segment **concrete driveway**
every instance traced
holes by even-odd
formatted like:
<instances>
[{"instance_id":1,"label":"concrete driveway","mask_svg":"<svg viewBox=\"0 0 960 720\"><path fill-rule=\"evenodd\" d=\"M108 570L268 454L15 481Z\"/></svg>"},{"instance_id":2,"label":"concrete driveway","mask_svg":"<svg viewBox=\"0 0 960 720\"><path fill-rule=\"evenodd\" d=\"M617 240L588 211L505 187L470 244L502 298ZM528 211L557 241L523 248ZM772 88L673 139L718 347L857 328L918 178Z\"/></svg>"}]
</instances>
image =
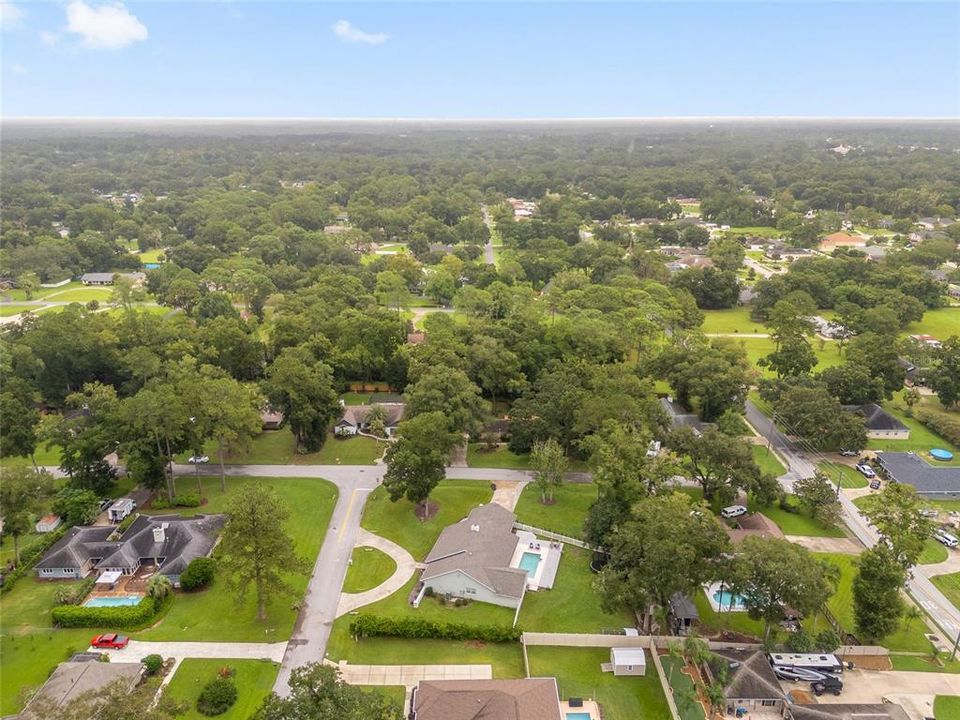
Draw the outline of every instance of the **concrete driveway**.
<instances>
[{"instance_id":1,"label":"concrete driveway","mask_svg":"<svg viewBox=\"0 0 960 720\"><path fill-rule=\"evenodd\" d=\"M144 657L151 654L158 654L165 659L171 657L181 660L187 658L222 659L262 659L280 662L283 658L287 646L287 642L267 643L212 642L156 642L131 640L125 649L119 650L107 650L110 660L116 662L138 662ZM90 652L105 652L91 647Z\"/></svg>"}]
</instances>

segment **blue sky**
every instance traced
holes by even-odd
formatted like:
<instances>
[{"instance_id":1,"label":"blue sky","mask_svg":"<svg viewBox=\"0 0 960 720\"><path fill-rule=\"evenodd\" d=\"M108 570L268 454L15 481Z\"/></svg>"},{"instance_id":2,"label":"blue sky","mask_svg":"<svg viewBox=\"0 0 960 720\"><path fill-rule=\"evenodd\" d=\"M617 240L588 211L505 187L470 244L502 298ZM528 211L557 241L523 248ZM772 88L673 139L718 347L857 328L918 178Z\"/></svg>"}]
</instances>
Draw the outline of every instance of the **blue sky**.
<instances>
[{"instance_id":1,"label":"blue sky","mask_svg":"<svg viewBox=\"0 0 960 720\"><path fill-rule=\"evenodd\" d=\"M673 2L669 3L485 3L131 2L68 0L61 2L2 2L2 116L323 117L382 117L523 118L764 115L833 116L960 116L960 3Z\"/></svg>"}]
</instances>

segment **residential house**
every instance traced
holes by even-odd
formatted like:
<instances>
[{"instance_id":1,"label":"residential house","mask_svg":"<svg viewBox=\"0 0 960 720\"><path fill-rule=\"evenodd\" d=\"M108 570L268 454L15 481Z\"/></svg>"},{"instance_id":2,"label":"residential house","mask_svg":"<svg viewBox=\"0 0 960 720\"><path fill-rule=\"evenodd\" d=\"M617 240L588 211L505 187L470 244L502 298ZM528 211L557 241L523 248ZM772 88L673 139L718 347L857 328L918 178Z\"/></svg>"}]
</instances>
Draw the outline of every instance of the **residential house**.
<instances>
[{"instance_id":1,"label":"residential house","mask_svg":"<svg viewBox=\"0 0 960 720\"><path fill-rule=\"evenodd\" d=\"M851 333L845 326L840 323L828 320L820 316L809 316L806 319L813 324L818 334L827 339L834 339L844 337L848 337Z\"/></svg>"},{"instance_id":2,"label":"residential house","mask_svg":"<svg viewBox=\"0 0 960 720\"><path fill-rule=\"evenodd\" d=\"M866 255L867 258L874 261L878 261L884 257L888 253L888 248L884 246L873 245L862 248L862 252Z\"/></svg>"},{"instance_id":3,"label":"residential house","mask_svg":"<svg viewBox=\"0 0 960 720\"><path fill-rule=\"evenodd\" d=\"M556 678L543 678L472 680L421 680L414 689L411 695L409 720L562 720L562 716Z\"/></svg>"},{"instance_id":4,"label":"residential house","mask_svg":"<svg viewBox=\"0 0 960 720\"><path fill-rule=\"evenodd\" d=\"M931 499L960 499L960 466L934 466L913 452L876 452L876 465L887 474L891 481L912 485L920 497Z\"/></svg>"},{"instance_id":5,"label":"residential house","mask_svg":"<svg viewBox=\"0 0 960 720\"><path fill-rule=\"evenodd\" d=\"M905 385L908 387L920 386L924 385L924 370L902 356L898 358L898 365L904 369L905 373Z\"/></svg>"},{"instance_id":6,"label":"residential house","mask_svg":"<svg viewBox=\"0 0 960 720\"><path fill-rule=\"evenodd\" d=\"M109 686L120 685L128 692L132 692L144 676L146 668L142 663L116 662L64 662L59 664L18 717L22 720L41 720L55 716L58 710L63 709L82 696L101 692Z\"/></svg>"},{"instance_id":7,"label":"residential house","mask_svg":"<svg viewBox=\"0 0 960 720\"><path fill-rule=\"evenodd\" d=\"M765 710L769 712L782 711L785 704L785 697L766 655L762 650L732 649L718 649L713 652L728 663L728 680L724 688L727 715L733 716L739 707L747 708L748 712Z\"/></svg>"},{"instance_id":8,"label":"residential house","mask_svg":"<svg viewBox=\"0 0 960 720\"><path fill-rule=\"evenodd\" d=\"M767 539L773 538L778 539L783 538L784 534L777 524L763 514L756 512L734 518L733 526L723 523L724 528L733 545L738 545L749 537L761 537Z\"/></svg>"},{"instance_id":9,"label":"residential house","mask_svg":"<svg viewBox=\"0 0 960 720\"><path fill-rule=\"evenodd\" d=\"M225 515L200 515L185 517L176 515L158 516L140 515L117 540L109 540L116 528L110 527L75 527L49 549L36 567L38 578L45 579L81 578L93 572L118 572L122 575L133 575L143 566L155 566L157 573L168 577L175 587L179 585L179 577L192 559L209 555L226 520Z\"/></svg>"},{"instance_id":10,"label":"residential house","mask_svg":"<svg viewBox=\"0 0 960 720\"><path fill-rule=\"evenodd\" d=\"M784 709L784 720L911 720L909 716L900 704L885 702L884 703L860 704L835 703L801 704L797 703L787 704Z\"/></svg>"},{"instance_id":11,"label":"residential house","mask_svg":"<svg viewBox=\"0 0 960 720\"><path fill-rule=\"evenodd\" d=\"M909 337L917 342L935 349L938 349L942 347L942 342L938 339L928 334L914 334Z\"/></svg>"},{"instance_id":12,"label":"residential house","mask_svg":"<svg viewBox=\"0 0 960 720\"><path fill-rule=\"evenodd\" d=\"M52 514L48 514L39 519L35 525L35 529L37 533L48 533L57 529L62 523L61 519L58 515Z\"/></svg>"},{"instance_id":13,"label":"residential house","mask_svg":"<svg viewBox=\"0 0 960 720\"><path fill-rule=\"evenodd\" d=\"M116 277L122 277L128 279L135 285L142 285L146 280L146 274L141 272L123 273L97 272L81 274L80 281L85 285L106 286L113 285Z\"/></svg>"},{"instance_id":14,"label":"residential house","mask_svg":"<svg viewBox=\"0 0 960 720\"><path fill-rule=\"evenodd\" d=\"M842 231L828 235L821 239L819 249L823 252L829 253L838 248L850 247L855 248L862 248L866 246L867 238L863 236Z\"/></svg>"},{"instance_id":15,"label":"residential house","mask_svg":"<svg viewBox=\"0 0 960 720\"><path fill-rule=\"evenodd\" d=\"M371 412L374 407L383 409L384 418L383 422L388 436L394 433L403 417L405 410L405 403L377 403L369 405L345 405L342 417L334 427L335 434L345 436L369 432Z\"/></svg>"},{"instance_id":16,"label":"residential house","mask_svg":"<svg viewBox=\"0 0 960 720\"><path fill-rule=\"evenodd\" d=\"M691 427L696 435L700 435L707 429L714 426L714 424L701 421L697 415L688 411L679 403L668 396L660 399L661 406L666 412L670 419L672 427L686 426Z\"/></svg>"},{"instance_id":17,"label":"residential house","mask_svg":"<svg viewBox=\"0 0 960 720\"><path fill-rule=\"evenodd\" d=\"M135 502L132 498L124 497L114 501L107 511L109 520L114 523L119 523L132 513L136 506Z\"/></svg>"},{"instance_id":18,"label":"residential house","mask_svg":"<svg viewBox=\"0 0 960 720\"><path fill-rule=\"evenodd\" d=\"M867 431L867 437L873 439L908 440L910 435L910 428L903 423L894 416L875 403L867 403L863 404L843 406L845 410L858 414L864 418Z\"/></svg>"},{"instance_id":19,"label":"residential house","mask_svg":"<svg viewBox=\"0 0 960 720\"><path fill-rule=\"evenodd\" d=\"M646 674L646 663L645 654L643 648L634 648L614 647L610 649L610 660L612 667L614 676L642 676Z\"/></svg>"},{"instance_id":20,"label":"residential house","mask_svg":"<svg viewBox=\"0 0 960 720\"><path fill-rule=\"evenodd\" d=\"M491 503L473 509L466 519L444 528L425 560L425 566L420 581L421 586L420 596L430 591L436 594L480 601L519 610L527 587L528 571L511 566L519 539L512 531L516 515L499 505Z\"/></svg>"},{"instance_id":21,"label":"residential house","mask_svg":"<svg viewBox=\"0 0 960 720\"><path fill-rule=\"evenodd\" d=\"M284 419L284 415L281 411L275 410L269 406L262 409L260 414L262 429L263 431L274 430L278 430L281 426Z\"/></svg>"},{"instance_id":22,"label":"residential house","mask_svg":"<svg viewBox=\"0 0 960 720\"><path fill-rule=\"evenodd\" d=\"M772 260L784 260L791 261L812 255L810 249L793 247L780 243L775 243L765 247L764 252L764 256Z\"/></svg>"}]
</instances>

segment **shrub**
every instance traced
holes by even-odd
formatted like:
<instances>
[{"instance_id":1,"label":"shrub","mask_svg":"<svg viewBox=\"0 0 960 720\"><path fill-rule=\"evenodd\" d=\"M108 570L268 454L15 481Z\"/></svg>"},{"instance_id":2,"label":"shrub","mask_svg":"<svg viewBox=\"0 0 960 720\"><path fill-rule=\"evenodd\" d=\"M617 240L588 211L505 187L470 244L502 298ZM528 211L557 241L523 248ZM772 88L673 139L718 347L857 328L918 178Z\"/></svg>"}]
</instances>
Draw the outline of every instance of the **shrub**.
<instances>
[{"instance_id":1,"label":"shrub","mask_svg":"<svg viewBox=\"0 0 960 720\"><path fill-rule=\"evenodd\" d=\"M801 627L788 637L786 644L788 649L797 653L811 653L814 649L814 640Z\"/></svg>"},{"instance_id":2,"label":"shrub","mask_svg":"<svg viewBox=\"0 0 960 720\"><path fill-rule=\"evenodd\" d=\"M954 445L960 445L960 419L954 414L939 411L928 408L920 408L915 411L915 417L924 425Z\"/></svg>"},{"instance_id":3,"label":"shrub","mask_svg":"<svg viewBox=\"0 0 960 720\"><path fill-rule=\"evenodd\" d=\"M58 587L53 596L57 605L77 605L87 596L94 586L96 578L92 576L85 579L79 584L75 586Z\"/></svg>"},{"instance_id":4,"label":"shrub","mask_svg":"<svg viewBox=\"0 0 960 720\"><path fill-rule=\"evenodd\" d=\"M498 643L519 641L523 631L518 627L491 625L474 625L459 623L438 622L416 617L391 618L364 614L359 614L350 623L350 634L358 639L366 637L398 637L410 639L477 640Z\"/></svg>"},{"instance_id":5,"label":"shrub","mask_svg":"<svg viewBox=\"0 0 960 720\"><path fill-rule=\"evenodd\" d=\"M152 577L148 582L146 588L149 596L158 602L170 595L173 590L172 584L168 577L159 574Z\"/></svg>"},{"instance_id":6,"label":"shrub","mask_svg":"<svg viewBox=\"0 0 960 720\"><path fill-rule=\"evenodd\" d=\"M157 611L158 606L154 599L148 596L142 599L138 605L114 607L92 607L77 605L67 605L55 607L51 613L53 622L63 628L105 627L118 628L130 628L146 625L152 620Z\"/></svg>"},{"instance_id":7,"label":"shrub","mask_svg":"<svg viewBox=\"0 0 960 720\"><path fill-rule=\"evenodd\" d=\"M162 657L158 654L151 654L141 659L141 662L146 666L146 670L149 675L155 675L162 669L164 662Z\"/></svg>"},{"instance_id":8,"label":"shrub","mask_svg":"<svg viewBox=\"0 0 960 720\"><path fill-rule=\"evenodd\" d=\"M11 572L3 574L3 584L0 588L0 592L9 592L14 586L18 580L30 572L35 564L46 551L58 540L64 535L68 528L62 526L53 532L45 534L37 541L20 552L20 564Z\"/></svg>"},{"instance_id":9,"label":"shrub","mask_svg":"<svg viewBox=\"0 0 960 720\"><path fill-rule=\"evenodd\" d=\"M217 716L227 711L237 700L237 690L233 682L224 678L218 677L209 682L203 689L198 698L196 708L202 714L208 716Z\"/></svg>"},{"instance_id":10,"label":"shrub","mask_svg":"<svg viewBox=\"0 0 960 720\"><path fill-rule=\"evenodd\" d=\"M816 636L814 644L817 652L832 653L840 646L841 640L837 633L830 627L819 632Z\"/></svg>"},{"instance_id":11,"label":"shrub","mask_svg":"<svg viewBox=\"0 0 960 720\"><path fill-rule=\"evenodd\" d=\"M202 499L198 493L181 493L174 497L172 501L162 497L157 497L153 500L151 505L152 509L168 509L176 507L199 507L202 503Z\"/></svg>"},{"instance_id":12,"label":"shrub","mask_svg":"<svg viewBox=\"0 0 960 720\"><path fill-rule=\"evenodd\" d=\"M118 524L117 529L117 533L121 534L133 524L137 517L139 517L139 513L131 513Z\"/></svg>"},{"instance_id":13,"label":"shrub","mask_svg":"<svg viewBox=\"0 0 960 720\"><path fill-rule=\"evenodd\" d=\"M236 671L233 667L227 666L223 666L218 669L218 676L222 678L226 679L230 678L234 676Z\"/></svg>"},{"instance_id":14,"label":"shrub","mask_svg":"<svg viewBox=\"0 0 960 720\"><path fill-rule=\"evenodd\" d=\"M191 561L180 577L180 584L182 589L186 591L196 590L207 586L214 578L216 563L213 558L205 557L197 557Z\"/></svg>"}]
</instances>

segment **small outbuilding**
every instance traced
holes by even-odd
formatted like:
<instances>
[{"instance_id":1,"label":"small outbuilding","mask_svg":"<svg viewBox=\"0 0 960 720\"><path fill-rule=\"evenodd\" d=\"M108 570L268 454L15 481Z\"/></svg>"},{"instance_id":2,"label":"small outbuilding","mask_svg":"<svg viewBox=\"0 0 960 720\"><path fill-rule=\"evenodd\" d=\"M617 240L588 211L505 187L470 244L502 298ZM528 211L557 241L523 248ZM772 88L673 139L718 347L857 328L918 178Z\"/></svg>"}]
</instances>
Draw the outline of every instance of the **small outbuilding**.
<instances>
[{"instance_id":1,"label":"small outbuilding","mask_svg":"<svg viewBox=\"0 0 960 720\"><path fill-rule=\"evenodd\" d=\"M35 529L37 533L47 533L52 532L58 528L62 524L62 520L58 515L50 514L39 519L35 525Z\"/></svg>"},{"instance_id":2,"label":"small outbuilding","mask_svg":"<svg viewBox=\"0 0 960 720\"><path fill-rule=\"evenodd\" d=\"M610 650L611 663L613 667L613 672L615 676L643 676L646 672L646 662L644 648L619 648L615 647Z\"/></svg>"}]
</instances>

